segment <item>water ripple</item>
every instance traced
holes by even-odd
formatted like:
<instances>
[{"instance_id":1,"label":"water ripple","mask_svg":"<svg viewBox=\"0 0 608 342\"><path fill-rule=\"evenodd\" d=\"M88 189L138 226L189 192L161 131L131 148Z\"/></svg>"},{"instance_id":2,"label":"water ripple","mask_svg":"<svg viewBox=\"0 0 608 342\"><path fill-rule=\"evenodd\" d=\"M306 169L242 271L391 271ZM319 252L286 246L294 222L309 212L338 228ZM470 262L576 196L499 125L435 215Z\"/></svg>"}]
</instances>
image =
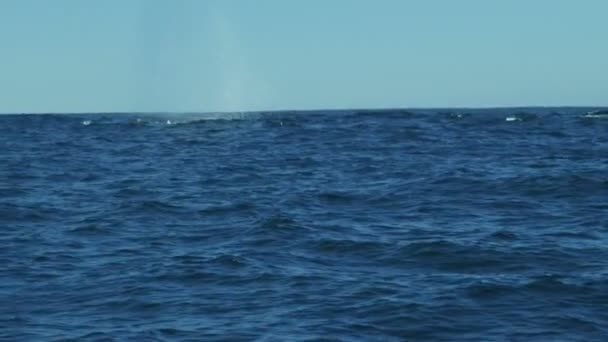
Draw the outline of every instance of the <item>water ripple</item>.
<instances>
[{"instance_id":1,"label":"water ripple","mask_svg":"<svg viewBox=\"0 0 608 342\"><path fill-rule=\"evenodd\" d=\"M608 191L608 121L587 114L594 108L503 108L499 109L383 110L235 113L24 115L1 116L0 227L0 341L101 341L128 340L163 341L240 340L416 341L567 340L604 341L608 335L608 266L606 198Z\"/></svg>"}]
</instances>

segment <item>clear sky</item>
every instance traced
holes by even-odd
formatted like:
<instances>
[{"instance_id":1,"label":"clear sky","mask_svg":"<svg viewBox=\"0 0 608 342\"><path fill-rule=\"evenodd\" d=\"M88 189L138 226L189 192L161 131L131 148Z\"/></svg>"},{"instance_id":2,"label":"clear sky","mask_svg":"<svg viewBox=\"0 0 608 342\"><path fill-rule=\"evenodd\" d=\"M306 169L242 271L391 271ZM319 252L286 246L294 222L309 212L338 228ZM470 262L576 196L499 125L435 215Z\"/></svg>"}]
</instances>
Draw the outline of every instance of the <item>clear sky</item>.
<instances>
[{"instance_id":1,"label":"clear sky","mask_svg":"<svg viewBox=\"0 0 608 342\"><path fill-rule=\"evenodd\" d=\"M214 111L333 108L553 105L608 105L608 1L604 0L199 0L38 0L0 0L0 112L175 111Z\"/></svg>"}]
</instances>

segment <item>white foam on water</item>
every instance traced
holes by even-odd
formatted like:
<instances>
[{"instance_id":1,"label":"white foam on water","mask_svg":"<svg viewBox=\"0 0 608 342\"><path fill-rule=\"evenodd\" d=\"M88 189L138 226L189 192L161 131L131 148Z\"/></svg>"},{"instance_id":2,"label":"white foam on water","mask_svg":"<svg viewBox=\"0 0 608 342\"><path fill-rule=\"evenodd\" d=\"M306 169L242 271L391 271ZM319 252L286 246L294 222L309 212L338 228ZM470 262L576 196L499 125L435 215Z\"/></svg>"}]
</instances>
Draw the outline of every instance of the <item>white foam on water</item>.
<instances>
[{"instance_id":1,"label":"white foam on water","mask_svg":"<svg viewBox=\"0 0 608 342\"><path fill-rule=\"evenodd\" d=\"M168 125L185 124L192 122L221 120L228 121L255 120L263 116L263 113L230 112L218 112L216 113L175 113L169 114L160 120Z\"/></svg>"},{"instance_id":2,"label":"white foam on water","mask_svg":"<svg viewBox=\"0 0 608 342\"><path fill-rule=\"evenodd\" d=\"M608 119L608 114L585 114L587 115L583 115L583 117L588 118L599 118Z\"/></svg>"},{"instance_id":3,"label":"white foam on water","mask_svg":"<svg viewBox=\"0 0 608 342\"><path fill-rule=\"evenodd\" d=\"M91 124L93 122L90 120L84 120L83 122L82 120L82 125L87 126Z\"/></svg>"}]
</instances>

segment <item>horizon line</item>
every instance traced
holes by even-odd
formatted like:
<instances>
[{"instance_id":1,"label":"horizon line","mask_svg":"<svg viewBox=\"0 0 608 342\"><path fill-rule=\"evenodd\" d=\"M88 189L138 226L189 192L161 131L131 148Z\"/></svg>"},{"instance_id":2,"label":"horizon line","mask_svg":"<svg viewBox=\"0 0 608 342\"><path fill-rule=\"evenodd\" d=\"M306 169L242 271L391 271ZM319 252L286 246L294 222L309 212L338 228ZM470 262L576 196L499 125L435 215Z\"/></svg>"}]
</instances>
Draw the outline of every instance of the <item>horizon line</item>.
<instances>
[{"instance_id":1,"label":"horizon line","mask_svg":"<svg viewBox=\"0 0 608 342\"><path fill-rule=\"evenodd\" d=\"M371 107L349 108L348 107L307 109L267 109L245 110L238 110L230 111L226 110L212 111L194 111L196 110L180 111L176 110L172 111L165 110L153 111L95 111L43 112L0 112L0 115L68 115L91 114L107 114L111 115L140 114L144 115L167 114L219 114L250 113L269 113L292 112L304 113L307 112L319 112L324 111L329 112L352 111L383 111L402 110L406 111L427 110L475 110L508 109L608 109L608 105L517 105L515 106L448 106L426 107L422 106L418 107Z\"/></svg>"}]
</instances>

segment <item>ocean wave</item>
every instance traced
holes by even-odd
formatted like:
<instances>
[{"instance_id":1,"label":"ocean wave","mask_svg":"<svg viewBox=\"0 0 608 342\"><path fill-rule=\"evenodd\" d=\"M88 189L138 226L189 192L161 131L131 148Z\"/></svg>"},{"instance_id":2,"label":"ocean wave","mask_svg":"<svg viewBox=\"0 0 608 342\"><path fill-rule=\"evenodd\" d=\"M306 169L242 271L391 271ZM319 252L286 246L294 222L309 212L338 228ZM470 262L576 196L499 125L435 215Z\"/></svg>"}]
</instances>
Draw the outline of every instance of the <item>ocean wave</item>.
<instances>
[{"instance_id":1,"label":"ocean wave","mask_svg":"<svg viewBox=\"0 0 608 342\"><path fill-rule=\"evenodd\" d=\"M604 340L608 278L606 240L606 210L608 141L605 120L580 117L594 108L445 109L310 111L218 114L164 113L86 114L0 117L0 140L4 145L0 166L0 293L10 299L0 319L0 340L122 339L127 340L198 340L202 339L287 340Z\"/></svg>"}]
</instances>

